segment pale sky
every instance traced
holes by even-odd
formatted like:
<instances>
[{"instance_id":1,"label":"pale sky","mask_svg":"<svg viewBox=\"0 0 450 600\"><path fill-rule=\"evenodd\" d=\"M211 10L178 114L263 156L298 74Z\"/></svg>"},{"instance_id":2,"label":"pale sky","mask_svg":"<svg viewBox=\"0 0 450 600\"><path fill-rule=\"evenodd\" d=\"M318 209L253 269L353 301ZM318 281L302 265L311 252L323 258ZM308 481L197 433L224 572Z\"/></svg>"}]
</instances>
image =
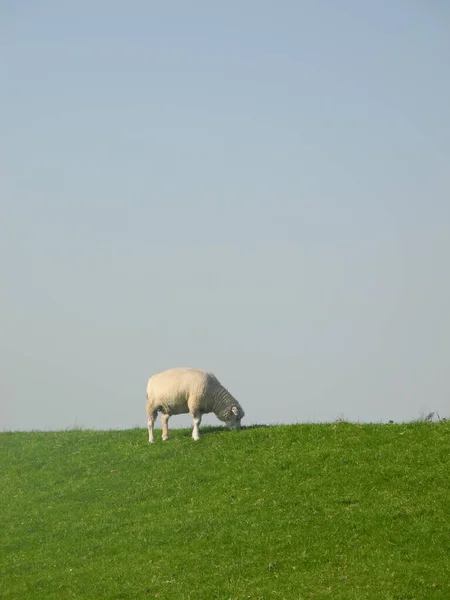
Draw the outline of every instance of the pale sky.
<instances>
[{"instance_id":1,"label":"pale sky","mask_svg":"<svg viewBox=\"0 0 450 600\"><path fill-rule=\"evenodd\" d=\"M450 3L443 0L346 1L143 1L13 2L3 3L0 40L1 113L0 284L0 430L146 427L145 390L149 375L171 366L193 366L213 371L246 409L244 424L331 421L339 417L364 422L411 420L433 411L450 417ZM189 426L190 417L173 417L171 427ZM203 423L219 424L213 415Z\"/></svg>"}]
</instances>

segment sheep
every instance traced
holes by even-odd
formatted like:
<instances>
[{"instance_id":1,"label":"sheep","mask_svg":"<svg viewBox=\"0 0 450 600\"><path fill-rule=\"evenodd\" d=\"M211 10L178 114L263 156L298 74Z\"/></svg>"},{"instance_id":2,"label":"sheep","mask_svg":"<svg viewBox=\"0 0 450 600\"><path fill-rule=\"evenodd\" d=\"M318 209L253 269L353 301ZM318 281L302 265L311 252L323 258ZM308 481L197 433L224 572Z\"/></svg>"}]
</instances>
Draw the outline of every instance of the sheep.
<instances>
[{"instance_id":1,"label":"sheep","mask_svg":"<svg viewBox=\"0 0 450 600\"><path fill-rule=\"evenodd\" d=\"M203 414L212 412L231 429L238 429L245 414L239 403L218 380L214 374L203 370L190 368L173 368L155 374L148 379L147 390L147 408L149 443L154 443L153 430L158 411L162 413L162 441L168 440L168 419L173 415L190 413L193 418L193 429L192 436L194 441L199 440L199 428Z\"/></svg>"}]
</instances>

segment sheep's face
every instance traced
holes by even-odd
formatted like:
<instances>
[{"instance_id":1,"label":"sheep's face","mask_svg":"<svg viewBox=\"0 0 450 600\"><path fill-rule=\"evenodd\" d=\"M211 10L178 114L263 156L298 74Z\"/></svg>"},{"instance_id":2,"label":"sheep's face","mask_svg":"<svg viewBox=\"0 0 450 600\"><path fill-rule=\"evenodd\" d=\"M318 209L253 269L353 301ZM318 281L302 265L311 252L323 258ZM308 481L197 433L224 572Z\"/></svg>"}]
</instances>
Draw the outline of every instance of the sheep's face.
<instances>
[{"instance_id":1,"label":"sheep's face","mask_svg":"<svg viewBox=\"0 0 450 600\"><path fill-rule=\"evenodd\" d=\"M244 411L237 406L233 404L229 417L225 423L228 428L232 430L239 429L241 425L241 420L244 415Z\"/></svg>"}]
</instances>

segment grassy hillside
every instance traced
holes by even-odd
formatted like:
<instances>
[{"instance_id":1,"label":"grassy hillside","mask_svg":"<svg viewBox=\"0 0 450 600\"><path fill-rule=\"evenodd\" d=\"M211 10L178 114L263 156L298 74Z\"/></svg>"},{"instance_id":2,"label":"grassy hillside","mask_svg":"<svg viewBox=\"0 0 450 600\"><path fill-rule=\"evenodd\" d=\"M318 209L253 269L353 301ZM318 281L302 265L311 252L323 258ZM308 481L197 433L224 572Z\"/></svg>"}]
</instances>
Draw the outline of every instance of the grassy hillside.
<instances>
[{"instance_id":1,"label":"grassy hillside","mask_svg":"<svg viewBox=\"0 0 450 600\"><path fill-rule=\"evenodd\" d=\"M248 428L233 432L206 427L199 442L193 442L188 430L172 430L170 441L149 446L145 429L101 432L79 430L53 433L2 433L0 439L2 464L1 485L1 599L21 600L108 599L112 600L151 599L256 599L411 600L450 599L450 422L393 425L361 425L344 423Z\"/></svg>"}]
</instances>

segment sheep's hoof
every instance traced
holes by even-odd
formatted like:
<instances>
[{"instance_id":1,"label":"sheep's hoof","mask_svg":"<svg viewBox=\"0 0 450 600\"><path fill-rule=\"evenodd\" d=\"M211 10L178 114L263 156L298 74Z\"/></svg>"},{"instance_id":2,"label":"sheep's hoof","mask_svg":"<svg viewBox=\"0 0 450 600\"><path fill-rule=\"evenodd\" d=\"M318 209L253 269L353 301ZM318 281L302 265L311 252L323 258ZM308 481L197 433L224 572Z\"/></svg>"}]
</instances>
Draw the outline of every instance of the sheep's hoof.
<instances>
[{"instance_id":1,"label":"sheep's hoof","mask_svg":"<svg viewBox=\"0 0 450 600\"><path fill-rule=\"evenodd\" d=\"M169 439L167 435L166 437L162 437L162 441L167 441Z\"/></svg>"}]
</instances>

